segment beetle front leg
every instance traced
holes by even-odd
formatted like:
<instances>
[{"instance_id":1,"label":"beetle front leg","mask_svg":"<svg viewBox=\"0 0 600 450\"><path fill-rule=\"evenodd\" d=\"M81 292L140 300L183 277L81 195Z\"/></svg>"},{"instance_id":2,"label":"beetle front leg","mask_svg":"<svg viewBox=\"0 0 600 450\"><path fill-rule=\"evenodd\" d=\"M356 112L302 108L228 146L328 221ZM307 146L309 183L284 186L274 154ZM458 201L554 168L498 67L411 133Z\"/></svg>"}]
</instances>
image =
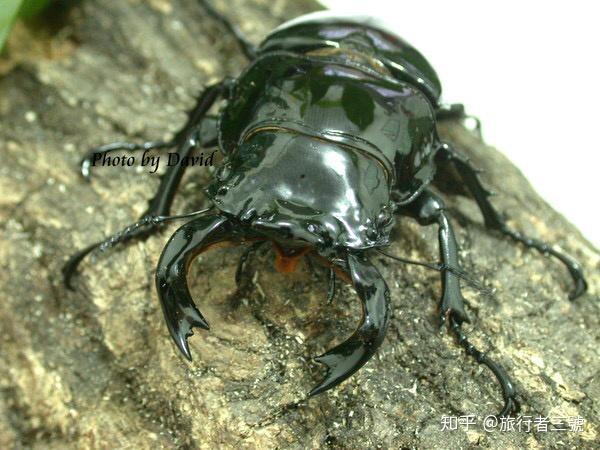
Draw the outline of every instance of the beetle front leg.
<instances>
[{"instance_id":1,"label":"beetle front leg","mask_svg":"<svg viewBox=\"0 0 600 450\"><path fill-rule=\"evenodd\" d=\"M336 291L336 277L334 269L331 266L329 269L328 288L327 303L330 304L332 303L335 297Z\"/></svg>"},{"instance_id":2,"label":"beetle front leg","mask_svg":"<svg viewBox=\"0 0 600 450\"><path fill-rule=\"evenodd\" d=\"M244 276L244 272L245 266L247 261L253 252L254 253L260 247L266 242L264 241L258 241L248 246L244 251L240 257L236 270L235 277L236 284L239 288L242 282Z\"/></svg>"},{"instance_id":3,"label":"beetle front leg","mask_svg":"<svg viewBox=\"0 0 600 450\"><path fill-rule=\"evenodd\" d=\"M424 191L416 200L400 210L400 214L405 214L414 218L422 225L438 224L439 229L438 233L440 257L444 267L450 267L459 269L458 254L455 235L441 199L428 191ZM442 268L442 297L440 301L440 321L442 326L449 316L453 316L461 323L469 320L464 307L464 300L460 288L460 279L453 271Z\"/></svg>"},{"instance_id":4,"label":"beetle front leg","mask_svg":"<svg viewBox=\"0 0 600 450\"><path fill-rule=\"evenodd\" d=\"M587 283L584 277L582 269L578 262L570 256L555 249L547 243L526 236L508 227L505 221L491 203L489 199L491 194L482 184L478 174L478 170L474 168L468 159L459 153L449 144L445 143L440 151L440 156L451 162L456 168L471 193L475 199L483 215L486 227L497 230L530 248L534 248L543 254L553 256L562 262L567 268L575 284L575 288L568 297L572 300L583 294L587 289Z\"/></svg>"},{"instance_id":5,"label":"beetle front leg","mask_svg":"<svg viewBox=\"0 0 600 450\"><path fill-rule=\"evenodd\" d=\"M483 364L492 371L501 386L504 402L503 410L497 415L501 417L510 416L513 412L517 412L520 408L518 401L516 399L516 391L512 380L503 368L484 353L479 350L469 341L460 324L454 318L450 318L450 328L456 338L458 343L464 348L467 354L475 359L479 364Z\"/></svg>"},{"instance_id":6,"label":"beetle front leg","mask_svg":"<svg viewBox=\"0 0 600 450\"><path fill-rule=\"evenodd\" d=\"M207 87L199 97L195 106L189 113L187 122L175 136L169 146L177 145L177 153L182 159L190 154L199 143L214 143L216 138L216 122L211 118L206 117L207 112L218 98L227 93L231 85L231 79L225 79L217 84ZM119 242L125 242L135 239L145 239L158 230L159 223L147 219L158 216L169 216L171 206L177 189L187 166L177 164L169 167L162 177L158 190L149 203L149 207L137 223L130 226L126 233L117 233ZM71 289L71 280L81 262L90 253L108 241L104 240L90 245L71 256L62 269L64 284ZM115 143L113 148L107 148L106 151L115 151L120 143Z\"/></svg>"},{"instance_id":7,"label":"beetle front leg","mask_svg":"<svg viewBox=\"0 0 600 450\"><path fill-rule=\"evenodd\" d=\"M148 209L135 224L129 225L125 229L106 239L92 244L72 255L62 268L63 280L68 289L72 289L71 280L79 265L85 257L98 248L108 248L117 243L125 243L134 239L145 239L158 230L164 220L156 220L156 218L169 216L170 207L180 180L186 167L181 165L175 165L168 168L167 172L163 175L158 191L150 201ZM197 138L197 133L193 133L181 146L177 152L181 157L185 157L194 149Z\"/></svg>"}]
</instances>

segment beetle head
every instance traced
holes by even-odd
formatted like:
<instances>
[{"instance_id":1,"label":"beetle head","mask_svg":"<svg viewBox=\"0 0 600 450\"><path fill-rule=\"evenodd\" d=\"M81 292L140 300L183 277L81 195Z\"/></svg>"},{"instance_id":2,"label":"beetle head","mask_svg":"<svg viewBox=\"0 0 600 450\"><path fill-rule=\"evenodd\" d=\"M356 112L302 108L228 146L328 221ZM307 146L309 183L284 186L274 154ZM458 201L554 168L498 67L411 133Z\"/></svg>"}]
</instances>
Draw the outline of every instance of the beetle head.
<instances>
[{"instance_id":1,"label":"beetle head","mask_svg":"<svg viewBox=\"0 0 600 450\"><path fill-rule=\"evenodd\" d=\"M322 252L335 248L358 250L387 244L394 221L389 189L389 178L384 167L374 158L333 142L295 133L263 132L257 134L240 146L225 164L207 190L208 195L220 210L268 238L286 246L311 246Z\"/></svg>"}]
</instances>

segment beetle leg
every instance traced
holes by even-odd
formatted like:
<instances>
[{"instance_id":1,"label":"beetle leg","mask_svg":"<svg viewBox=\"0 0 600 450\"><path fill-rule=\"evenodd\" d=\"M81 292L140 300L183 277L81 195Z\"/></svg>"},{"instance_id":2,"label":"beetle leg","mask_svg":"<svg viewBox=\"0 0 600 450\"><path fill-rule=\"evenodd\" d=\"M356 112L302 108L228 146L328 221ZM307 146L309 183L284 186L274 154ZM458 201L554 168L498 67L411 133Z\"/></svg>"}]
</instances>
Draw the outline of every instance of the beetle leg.
<instances>
[{"instance_id":1,"label":"beetle leg","mask_svg":"<svg viewBox=\"0 0 600 450\"><path fill-rule=\"evenodd\" d=\"M191 361L191 355L187 339L192 334L192 328L196 326L208 330L209 325L195 305L191 297L187 284L187 272L193 258L210 247L216 244L238 238L242 240L243 236L231 221L221 215L211 215L192 220L181 227L172 235L165 247L159 259L155 276L156 286L166 323L169 331L178 348L187 359Z\"/></svg>"},{"instance_id":2,"label":"beetle leg","mask_svg":"<svg viewBox=\"0 0 600 450\"><path fill-rule=\"evenodd\" d=\"M235 276L236 285L239 287L242 281L242 278L244 274L244 268L247 261L253 252L254 252L261 246L266 242L264 241L259 241L250 245L245 249L238 262L236 271Z\"/></svg>"},{"instance_id":3,"label":"beetle leg","mask_svg":"<svg viewBox=\"0 0 600 450\"><path fill-rule=\"evenodd\" d=\"M508 415L516 409L515 393L512 381L503 368L473 346L468 340L461 328L461 323L469 321L464 308L464 300L460 289L459 278L456 273L445 269L447 267L459 268L456 239L452 227L446 214L442 200L430 192L426 190L412 203L402 208L404 212L414 217L421 225L427 225L437 222L439 226L439 234L440 254L443 265L441 267L443 271L442 282L443 293L440 305L440 317L442 324L449 320L450 328L457 338L458 342L465 350L468 355L473 357L479 363L489 368L494 374L502 388L505 404L500 416Z\"/></svg>"},{"instance_id":4,"label":"beetle leg","mask_svg":"<svg viewBox=\"0 0 600 450\"><path fill-rule=\"evenodd\" d=\"M460 288L459 276L447 267L459 268L456 239L442 200L438 197L426 190L413 202L401 209L402 213L413 217L422 225L438 224L439 230L438 234L440 257L442 261L442 297L440 303L440 323L444 324L448 316L455 316L459 322L469 322L464 306L464 300Z\"/></svg>"},{"instance_id":5,"label":"beetle leg","mask_svg":"<svg viewBox=\"0 0 600 450\"><path fill-rule=\"evenodd\" d=\"M211 146L217 144L217 131L216 118L205 115L217 99L227 93L230 88L232 80L227 78L217 83L206 87L196 100L196 104L188 113L188 118L185 124L175 135L170 141L155 141L145 142L141 144L124 142L116 142L107 144L93 149L88 152L81 161L80 166L81 173L85 180L89 180L91 176L91 171L96 155L101 155L120 150L133 151L159 149L180 146L185 142L194 131L198 132L200 144L205 147Z\"/></svg>"},{"instance_id":6,"label":"beetle leg","mask_svg":"<svg viewBox=\"0 0 600 450\"><path fill-rule=\"evenodd\" d=\"M211 127L202 126L205 115L217 99L227 94L230 87L231 79L226 79L214 85L207 87L197 100L197 104L188 116L188 121L181 130L177 132L173 140L178 146L177 152L182 159L191 153L200 142L215 141L216 123L211 120ZM168 215L175 194L186 168L185 165L176 164L170 167L162 178L156 194L150 202L149 209L144 215Z\"/></svg>"},{"instance_id":7,"label":"beetle leg","mask_svg":"<svg viewBox=\"0 0 600 450\"><path fill-rule=\"evenodd\" d=\"M390 311L389 302L390 296L388 287L379 272L368 260L364 255L349 253L347 259L348 265L353 284L362 303L363 315L360 325L350 338L314 360L323 364L328 368L324 379L307 395L312 396L323 392L341 383L364 365L374 354L384 339L388 326Z\"/></svg>"},{"instance_id":8,"label":"beetle leg","mask_svg":"<svg viewBox=\"0 0 600 450\"><path fill-rule=\"evenodd\" d=\"M439 263L435 264L421 261L417 261L389 254L378 248L374 250L382 255L399 262L403 263L416 265L428 268L432 270L440 271L447 270L453 273L461 279L468 283L469 285L488 296L492 296L492 291L480 282L474 279L462 269Z\"/></svg>"},{"instance_id":9,"label":"beetle leg","mask_svg":"<svg viewBox=\"0 0 600 450\"><path fill-rule=\"evenodd\" d=\"M473 120L475 125L473 130L481 140L482 138L482 129L481 122L479 118L475 116L467 114L465 108L463 104L451 104L447 105L442 105L436 112L436 121L453 120L460 120L464 122L466 120Z\"/></svg>"},{"instance_id":10,"label":"beetle leg","mask_svg":"<svg viewBox=\"0 0 600 450\"><path fill-rule=\"evenodd\" d=\"M226 28L228 32L232 34L244 54L249 60L253 60L256 56L257 51L256 48L238 28L225 16L220 13L211 5L209 1L203 0L199 0L199 1L210 17L219 22Z\"/></svg>"},{"instance_id":11,"label":"beetle leg","mask_svg":"<svg viewBox=\"0 0 600 450\"><path fill-rule=\"evenodd\" d=\"M332 266L329 269L329 281L328 288L327 303L330 304L332 303L335 297L336 291L336 278L335 271Z\"/></svg>"},{"instance_id":12,"label":"beetle leg","mask_svg":"<svg viewBox=\"0 0 600 450\"><path fill-rule=\"evenodd\" d=\"M177 143L177 139L175 138L169 141L149 141L141 143L121 142L113 142L90 150L82 159L80 163L80 170L81 174L86 181L90 181L91 177L91 168L95 166L94 160L99 159L96 155L103 155L115 152L121 150L127 151L154 150L174 147ZM212 116L207 116L202 119L200 127L199 138L199 145L204 148L211 147L217 144L217 118Z\"/></svg>"},{"instance_id":13,"label":"beetle leg","mask_svg":"<svg viewBox=\"0 0 600 450\"><path fill-rule=\"evenodd\" d=\"M575 284L575 288L568 297L572 300L583 294L587 289L587 283L584 277L582 269L578 262L570 256L562 252L555 249L547 243L534 239L528 237L508 227L504 220L490 202L489 198L491 193L483 187L477 171L471 164L468 159L459 153L450 145L445 143L440 151L442 156L446 158L453 163L471 193L475 199L483 215L486 227L497 230L506 235L530 248L533 248L546 255L550 255L561 261L567 268Z\"/></svg>"},{"instance_id":14,"label":"beetle leg","mask_svg":"<svg viewBox=\"0 0 600 450\"><path fill-rule=\"evenodd\" d=\"M160 222L156 223L152 221L152 217L163 216L168 216L169 212L177 187L186 167L181 165L175 165L170 167L162 178L158 191L150 203L148 210L142 216L139 221L126 227L127 232L117 233L119 242L124 243L136 239L145 239L158 230ZM71 280L81 262L89 254L96 249L104 245L107 241L106 239L90 245L71 256L62 269L64 283L70 289L72 289ZM193 149L195 145L195 138L191 137L180 148L178 152L181 157L187 156Z\"/></svg>"},{"instance_id":15,"label":"beetle leg","mask_svg":"<svg viewBox=\"0 0 600 450\"><path fill-rule=\"evenodd\" d=\"M197 105L188 113L188 120L182 129L176 133L173 143L178 145L177 153L182 158L188 155L195 147L198 142L210 142L215 140L216 123L212 120L204 122L205 114L219 97L227 93L231 83L231 79L226 79L216 84L207 87L197 100ZM156 194L149 202L149 207L138 222L144 222L147 218L155 216L168 216L179 183L187 166L177 164L169 167L163 176ZM78 266L85 257L106 242L103 240L90 245L71 256L62 269L64 284L71 289L70 281ZM135 239L145 239L159 228L149 222L146 226L135 227L123 236L119 242L125 242ZM207 127L207 123L213 126Z\"/></svg>"},{"instance_id":16,"label":"beetle leg","mask_svg":"<svg viewBox=\"0 0 600 450\"><path fill-rule=\"evenodd\" d=\"M519 407L516 397L516 393L513 382L504 369L469 342L467 337L461 328L461 324L452 316L450 319L450 328L455 335L459 344L463 347L468 355L473 357L480 364L482 364L489 368L494 374L501 386L504 400L504 407L498 416L503 417L508 416L512 413L518 411Z\"/></svg>"},{"instance_id":17,"label":"beetle leg","mask_svg":"<svg viewBox=\"0 0 600 450\"><path fill-rule=\"evenodd\" d=\"M136 143L124 142L114 142L91 149L82 159L80 163L80 170L81 174L86 181L90 181L91 177L91 168L95 166L95 160L97 159L97 155L103 155L121 150L129 151L150 150L172 147L174 143L163 141L148 141L140 144Z\"/></svg>"}]
</instances>

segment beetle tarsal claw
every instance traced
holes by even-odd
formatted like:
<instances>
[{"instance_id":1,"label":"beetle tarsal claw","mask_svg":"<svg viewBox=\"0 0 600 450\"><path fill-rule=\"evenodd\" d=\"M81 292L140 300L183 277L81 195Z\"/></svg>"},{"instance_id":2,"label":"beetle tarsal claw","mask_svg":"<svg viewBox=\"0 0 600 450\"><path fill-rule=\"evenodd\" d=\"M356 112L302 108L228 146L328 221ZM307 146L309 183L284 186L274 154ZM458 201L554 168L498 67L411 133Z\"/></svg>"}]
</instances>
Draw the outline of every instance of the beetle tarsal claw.
<instances>
[{"instance_id":1,"label":"beetle tarsal claw","mask_svg":"<svg viewBox=\"0 0 600 450\"><path fill-rule=\"evenodd\" d=\"M209 330L209 325L192 300L187 284L187 270L193 258L198 254L211 245L226 240L232 233L232 226L224 216L213 215L199 218L185 224L174 233L165 247L159 260L156 275L156 285L165 319L170 333L178 348L188 360L192 360L187 338L193 334L192 330L193 326Z\"/></svg>"},{"instance_id":2,"label":"beetle tarsal claw","mask_svg":"<svg viewBox=\"0 0 600 450\"><path fill-rule=\"evenodd\" d=\"M348 263L352 280L362 304L363 316L360 325L349 339L316 358L314 360L327 366L327 373L321 382L309 392L309 396L317 395L341 383L359 369L374 355L384 338L388 327L390 310L389 305L389 289L377 269L362 255L348 254Z\"/></svg>"},{"instance_id":3,"label":"beetle tarsal claw","mask_svg":"<svg viewBox=\"0 0 600 450\"><path fill-rule=\"evenodd\" d=\"M569 299L571 300L575 300L586 292L588 287L586 282L582 275L578 276L577 276L572 273L573 277L575 281L575 287L571 292L569 295Z\"/></svg>"}]
</instances>

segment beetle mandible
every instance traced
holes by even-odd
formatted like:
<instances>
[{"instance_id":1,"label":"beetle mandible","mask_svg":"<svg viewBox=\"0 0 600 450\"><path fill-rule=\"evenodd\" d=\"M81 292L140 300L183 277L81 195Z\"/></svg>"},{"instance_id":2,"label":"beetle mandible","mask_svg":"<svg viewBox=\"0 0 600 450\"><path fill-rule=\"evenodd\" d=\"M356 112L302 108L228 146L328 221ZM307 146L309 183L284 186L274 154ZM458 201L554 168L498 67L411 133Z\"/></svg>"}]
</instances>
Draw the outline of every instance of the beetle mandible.
<instances>
[{"instance_id":1,"label":"beetle mandible","mask_svg":"<svg viewBox=\"0 0 600 450\"><path fill-rule=\"evenodd\" d=\"M428 188L437 173L454 167L481 210L487 227L563 262L576 283L571 300L587 290L580 265L568 255L509 228L489 200L490 193L483 187L476 169L450 143L439 140L436 121L466 117L462 105L443 106L440 102L441 84L433 68L417 50L373 18L315 13L301 16L278 27L256 48L206 1L200 1L211 17L231 32L251 62L239 77L208 86L200 95L184 126L170 142L114 143L91 150L82 161L82 174L88 179L94 156L116 151L174 147L183 159L197 146L218 146L225 160L205 191L213 206L205 210L170 217L170 208L185 166L170 166L141 220L104 241L93 244L72 256L63 269L67 287L81 260L98 246L102 249L135 238L146 238L167 220L190 218L168 241L156 268L156 286L169 333L182 354L192 360L187 340L194 327L208 329L208 324L188 292L186 274L192 258L215 244L226 241L249 244L249 251L270 241L276 252L276 268L292 272L299 258L308 253L318 256L329 268L329 298L334 296L336 274L352 284L362 303L363 317L352 337L315 359L326 366L326 376L308 395L324 392L348 378L371 358L384 339L390 316L390 293L385 281L369 259L370 252L386 248L397 215L414 217L421 225L438 224L442 295L439 305L439 321L447 324L467 353L492 371L501 385L504 399L503 416L517 409L514 385L505 370L469 342L460 325L468 320L459 281L466 276L459 266L457 243L443 200ZM206 113L217 99L227 102L217 120ZM248 251L241 257L237 278Z\"/></svg>"}]
</instances>

